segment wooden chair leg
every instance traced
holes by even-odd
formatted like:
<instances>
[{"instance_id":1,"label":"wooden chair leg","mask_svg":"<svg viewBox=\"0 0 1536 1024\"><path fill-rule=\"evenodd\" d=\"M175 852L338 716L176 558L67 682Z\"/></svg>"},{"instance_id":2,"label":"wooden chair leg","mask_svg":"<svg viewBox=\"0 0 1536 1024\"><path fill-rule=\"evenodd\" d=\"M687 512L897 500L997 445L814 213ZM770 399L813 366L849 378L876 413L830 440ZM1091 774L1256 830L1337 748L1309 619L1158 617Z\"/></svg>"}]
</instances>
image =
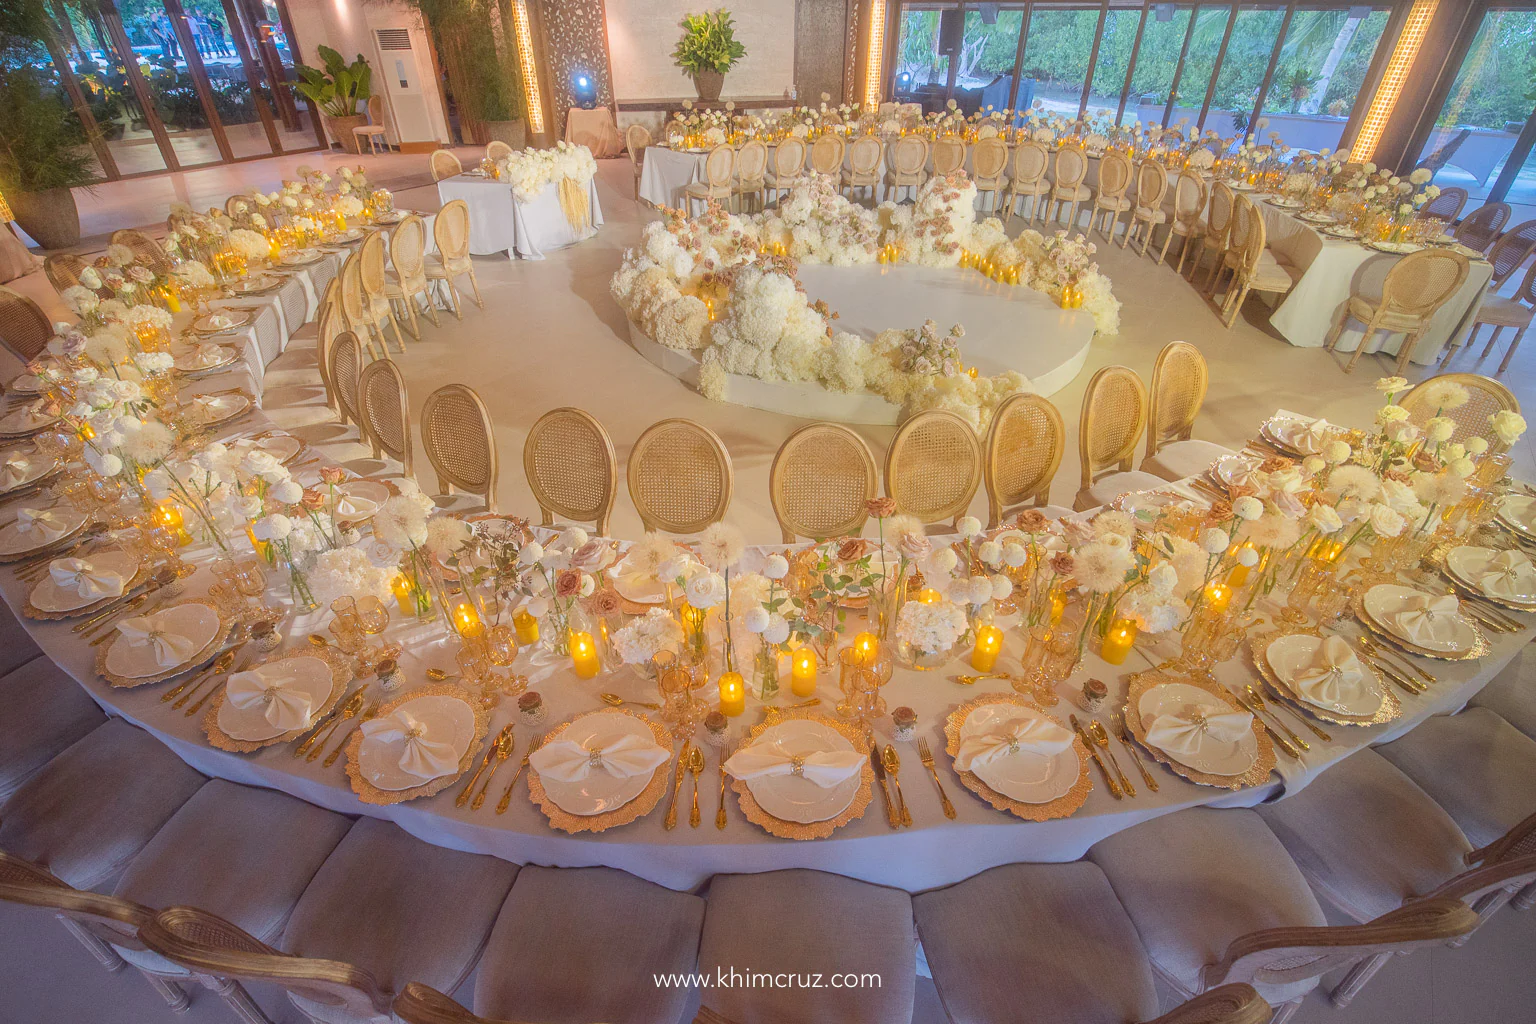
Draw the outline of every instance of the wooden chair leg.
<instances>
[{"instance_id":1,"label":"wooden chair leg","mask_svg":"<svg viewBox=\"0 0 1536 1024\"><path fill-rule=\"evenodd\" d=\"M471 265L467 273L471 283L477 305L480 309L484 309L484 303L478 288L478 282L474 271Z\"/></svg>"},{"instance_id":2,"label":"wooden chair leg","mask_svg":"<svg viewBox=\"0 0 1536 1024\"><path fill-rule=\"evenodd\" d=\"M1397 355L1396 374L1400 375L1404 372L1423 333L1424 327L1407 334L1401 344Z\"/></svg>"},{"instance_id":3,"label":"wooden chair leg","mask_svg":"<svg viewBox=\"0 0 1536 1024\"><path fill-rule=\"evenodd\" d=\"M1140 255L1144 257L1147 255L1148 249L1152 241L1155 224L1155 219L1149 217L1144 226L1144 231L1142 237Z\"/></svg>"},{"instance_id":4,"label":"wooden chair leg","mask_svg":"<svg viewBox=\"0 0 1536 1024\"><path fill-rule=\"evenodd\" d=\"M1495 325L1490 337L1482 353L1482 358L1486 358L1493 350L1498 339L1503 329L1502 325ZM1473 331L1474 333L1481 324L1474 324Z\"/></svg>"},{"instance_id":5,"label":"wooden chair leg","mask_svg":"<svg viewBox=\"0 0 1536 1024\"><path fill-rule=\"evenodd\" d=\"M1374 316L1371 321L1367 324L1359 343L1353 353L1350 361L1346 366L1345 373L1352 373L1357 363L1365 352L1367 342L1371 339L1378 328L1377 320Z\"/></svg>"},{"instance_id":6,"label":"wooden chair leg","mask_svg":"<svg viewBox=\"0 0 1536 1024\"><path fill-rule=\"evenodd\" d=\"M1520 343L1527 328L1522 326L1513 337L1504 358L1501 363L1497 372L1502 373L1507 369Z\"/></svg>"},{"instance_id":7,"label":"wooden chair leg","mask_svg":"<svg viewBox=\"0 0 1536 1024\"><path fill-rule=\"evenodd\" d=\"M1239 288L1235 291L1230 311L1225 320L1225 324L1228 328L1232 327L1241 310L1242 305L1250 289L1246 278Z\"/></svg>"},{"instance_id":8,"label":"wooden chair leg","mask_svg":"<svg viewBox=\"0 0 1536 1024\"><path fill-rule=\"evenodd\" d=\"M1120 245L1122 249L1126 249L1129 245L1139 223L1133 209L1125 231L1121 238Z\"/></svg>"},{"instance_id":9,"label":"wooden chair leg","mask_svg":"<svg viewBox=\"0 0 1536 1024\"><path fill-rule=\"evenodd\" d=\"M1324 347L1326 351L1334 351L1348 317L1347 310L1341 310L1325 339Z\"/></svg>"},{"instance_id":10,"label":"wooden chair leg","mask_svg":"<svg viewBox=\"0 0 1536 1024\"><path fill-rule=\"evenodd\" d=\"M1170 226L1159 254L1157 261L1160 265L1166 263L1166 255L1174 235L1171 224Z\"/></svg>"},{"instance_id":11,"label":"wooden chair leg","mask_svg":"<svg viewBox=\"0 0 1536 1024\"><path fill-rule=\"evenodd\" d=\"M1387 952L1376 954L1354 965L1328 996L1334 1007L1345 1008L1366 984L1394 954Z\"/></svg>"},{"instance_id":12,"label":"wooden chair leg","mask_svg":"<svg viewBox=\"0 0 1536 1024\"><path fill-rule=\"evenodd\" d=\"M443 279L448 291L450 298L450 305L457 319L462 321L462 305L458 290L453 278L450 276Z\"/></svg>"},{"instance_id":13,"label":"wooden chair leg","mask_svg":"<svg viewBox=\"0 0 1536 1024\"><path fill-rule=\"evenodd\" d=\"M76 921L62 914L55 915L64 928L83 945L106 971L115 973L126 966L126 962L113 947L86 929Z\"/></svg>"},{"instance_id":14,"label":"wooden chair leg","mask_svg":"<svg viewBox=\"0 0 1536 1024\"><path fill-rule=\"evenodd\" d=\"M416 294L425 296L428 300L426 309L427 315L435 327L441 327L437 312L435 298L429 283L428 287L421 292L416 293ZM412 296L410 301L414 303L416 296Z\"/></svg>"},{"instance_id":15,"label":"wooden chair leg","mask_svg":"<svg viewBox=\"0 0 1536 1024\"><path fill-rule=\"evenodd\" d=\"M141 970L141 974L154 990L163 997L173 1011L179 1013L185 1012L190 1006L190 998L186 991L177 983L146 971Z\"/></svg>"}]
</instances>

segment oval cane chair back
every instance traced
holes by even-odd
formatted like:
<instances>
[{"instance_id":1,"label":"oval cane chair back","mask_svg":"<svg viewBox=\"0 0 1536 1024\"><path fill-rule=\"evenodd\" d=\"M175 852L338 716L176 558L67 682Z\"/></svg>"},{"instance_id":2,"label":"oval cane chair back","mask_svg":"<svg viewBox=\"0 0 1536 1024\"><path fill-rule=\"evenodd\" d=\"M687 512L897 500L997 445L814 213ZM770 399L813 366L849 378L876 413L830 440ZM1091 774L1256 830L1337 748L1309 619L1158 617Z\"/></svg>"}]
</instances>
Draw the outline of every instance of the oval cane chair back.
<instances>
[{"instance_id":1,"label":"oval cane chair back","mask_svg":"<svg viewBox=\"0 0 1536 1024\"><path fill-rule=\"evenodd\" d=\"M779 142L773 154L775 179L781 186L789 180L803 175L805 171L806 153L806 145L803 139L792 136Z\"/></svg>"},{"instance_id":2,"label":"oval cane chair back","mask_svg":"<svg viewBox=\"0 0 1536 1024\"><path fill-rule=\"evenodd\" d=\"M360 409L360 379L363 363L362 346L354 332L347 330L337 335L330 346L330 377L342 420L358 424L361 436L366 440L366 432Z\"/></svg>"},{"instance_id":3,"label":"oval cane chair back","mask_svg":"<svg viewBox=\"0 0 1536 1024\"><path fill-rule=\"evenodd\" d=\"M1112 364L1097 371L1088 384L1081 409L1079 443L1083 489L1091 486L1102 471L1129 471L1131 460L1146 424L1148 402L1146 389L1140 377L1128 367Z\"/></svg>"},{"instance_id":4,"label":"oval cane chair back","mask_svg":"<svg viewBox=\"0 0 1536 1024\"><path fill-rule=\"evenodd\" d=\"M812 169L817 173L837 177L841 173L846 143L840 135L828 134L816 139L812 145L810 158Z\"/></svg>"},{"instance_id":5,"label":"oval cane chair back","mask_svg":"<svg viewBox=\"0 0 1536 1024\"><path fill-rule=\"evenodd\" d=\"M362 282L360 252L354 251L343 262L338 278L340 282L340 305L349 329L354 331L363 330L363 337L370 337L366 329L374 322Z\"/></svg>"},{"instance_id":6,"label":"oval cane chair back","mask_svg":"<svg viewBox=\"0 0 1536 1024\"><path fill-rule=\"evenodd\" d=\"M446 150L438 150L433 152L430 161L430 168L432 176L434 182L463 173L462 165L457 157L452 153Z\"/></svg>"},{"instance_id":7,"label":"oval cane chair back","mask_svg":"<svg viewBox=\"0 0 1536 1024\"><path fill-rule=\"evenodd\" d=\"M946 136L934 141L931 148L934 165L934 174L938 176L947 176L962 168L965 162L965 147L963 141L951 136Z\"/></svg>"},{"instance_id":8,"label":"oval cane chair back","mask_svg":"<svg viewBox=\"0 0 1536 1024\"><path fill-rule=\"evenodd\" d=\"M1382 304L1405 314L1423 319L1428 318L1460 289L1469 274L1470 264L1466 257L1453 250L1430 248L1405 256L1388 271L1383 282ZM1252 219L1262 225L1262 218L1255 215Z\"/></svg>"},{"instance_id":9,"label":"oval cane chair back","mask_svg":"<svg viewBox=\"0 0 1536 1024\"><path fill-rule=\"evenodd\" d=\"M1425 204L1419 214L1419 218L1436 218L1444 220L1448 224L1454 224L1469 197L1468 189L1452 186L1442 189L1439 195Z\"/></svg>"},{"instance_id":10,"label":"oval cane chair back","mask_svg":"<svg viewBox=\"0 0 1536 1024\"><path fill-rule=\"evenodd\" d=\"M848 157L852 173L861 176L870 176L876 173L880 165L882 157L881 141L872 136L860 136L848 148Z\"/></svg>"},{"instance_id":11,"label":"oval cane chair back","mask_svg":"<svg viewBox=\"0 0 1536 1024\"><path fill-rule=\"evenodd\" d=\"M344 316L340 303L340 281L334 276L326 286L322 297L317 318L316 347L317 364L329 407L337 407L330 377L330 351L335 339L345 327Z\"/></svg>"},{"instance_id":12,"label":"oval cane chair back","mask_svg":"<svg viewBox=\"0 0 1536 1024\"><path fill-rule=\"evenodd\" d=\"M671 418L657 422L643 432L632 447L627 466L627 482L630 495L645 529L680 534L697 533L724 517L732 497L734 478L728 451L719 437L705 426L683 418Z\"/></svg>"},{"instance_id":13,"label":"oval cane chair back","mask_svg":"<svg viewBox=\"0 0 1536 1024\"><path fill-rule=\"evenodd\" d=\"M1014 182L1020 185L1035 185L1044 178L1049 164L1049 151L1043 143L1032 139L1021 143L1016 147L1014 161Z\"/></svg>"},{"instance_id":14,"label":"oval cane chair back","mask_svg":"<svg viewBox=\"0 0 1536 1024\"><path fill-rule=\"evenodd\" d=\"M1480 252L1486 252L1512 214L1511 206L1502 202L1486 203L1470 213L1456 227L1453 233L1457 241Z\"/></svg>"},{"instance_id":15,"label":"oval cane chair back","mask_svg":"<svg viewBox=\"0 0 1536 1024\"><path fill-rule=\"evenodd\" d=\"M1129 186L1134 169L1129 157L1121 151L1112 149L1105 152L1100 162L1099 185L1101 198L1120 198Z\"/></svg>"},{"instance_id":16,"label":"oval cane chair back","mask_svg":"<svg viewBox=\"0 0 1536 1024\"><path fill-rule=\"evenodd\" d=\"M652 145L652 136L644 124L634 123L626 127L625 134L626 147L631 161L638 167L643 159L645 150Z\"/></svg>"},{"instance_id":17,"label":"oval cane chair back","mask_svg":"<svg viewBox=\"0 0 1536 1024\"><path fill-rule=\"evenodd\" d=\"M1175 185L1174 208L1175 221L1185 229L1185 233L1198 223L1206 208L1207 190L1205 182L1199 175L1188 170L1180 171Z\"/></svg>"},{"instance_id":18,"label":"oval cane chair back","mask_svg":"<svg viewBox=\"0 0 1536 1024\"><path fill-rule=\"evenodd\" d=\"M1267 245L1267 229L1258 207L1248 197L1242 197L1241 201L1244 214L1244 236L1243 240L1244 250L1243 265L1246 272L1251 274L1256 271Z\"/></svg>"},{"instance_id":19,"label":"oval cane chair back","mask_svg":"<svg viewBox=\"0 0 1536 1024\"><path fill-rule=\"evenodd\" d=\"M61 292L70 287L81 285L80 273L90 264L77 254L54 254L44 258L44 273L57 292Z\"/></svg>"},{"instance_id":20,"label":"oval cane chair back","mask_svg":"<svg viewBox=\"0 0 1536 1024\"><path fill-rule=\"evenodd\" d=\"M840 424L814 423L799 428L786 439L777 452L770 468L770 497L785 543L793 543L799 536L819 540L860 533L867 517L866 503L877 496L879 483L875 461L867 444L856 432Z\"/></svg>"},{"instance_id":21,"label":"oval cane chair back","mask_svg":"<svg viewBox=\"0 0 1536 1024\"><path fill-rule=\"evenodd\" d=\"M1195 345L1182 341L1174 341L1163 347L1156 361L1152 377L1146 456L1150 458L1164 445L1177 440L1188 440L1206 394L1208 385L1208 367L1203 355Z\"/></svg>"},{"instance_id":22,"label":"oval cane chair back","mask_svg":"<svg viewBox=\"0 0 1536 1024\"><path fill-rule=\"evenodd\" d=\"M237 926L210 913L190 907L171 907L155 915L139 929L142 940L152 951L195 972L224 978L272 983L300 1000L317 1005L330 1019L361 1021L389 1020L390 997L368 971L342 961L299 957L266 945Z\"/></svg>"},{"instance_id":23,"label":"oval cane chair back","mask_svg":"<svg viewBox=\"0 0 1536 1024\"><path fill-rule=\"evenodd\" d=\"M514 151L510 145L500 140L493 140L486 146L485 157L494 161L501 161L511 156Z\"/></svg>"},{"instance_id":24,"label":"oval cane chair back","mask_svg":"<svg viewBox=\"0 0 1536 1024\"><path fill-rule=\"evenodd\" d=\"M921 136L907 135L899 138L892 148L891 161L893 169L898 175L913 176L920 174L925 168L929 150L928 140Z\"/></svg>"},{"instance_id":25,"label":"oval cane chair back","mask_svg":"<svg viewBox=\"0 0 1536 1024\"><path fill-rule=\"evenodd\" d=\"M409 214L394 226L389 238L390 261L401 284L408 297L414 292L427 288L425 273L425 223L418 214Z\"/></svg>"},{"instance_id":26,"label":"oval cane chair back","mask_svg":"<svg viewBox=\"0 0 1536 1024\"><path fill-rule=\"evenodd\" d=\"M765 180L768 157L767 147L761 140L753 139L743 144L736 159L737 178L741 185L760 184Z\"/></svg>"},{"instance_id":27,"label":"oval cane chair back","mask_svg":"<svg viewBox=\"0 0 1536 1024\"><path fill-rule=\"evenodd\" d=\"M1235 205L1235 193L1225 181L1214 181L1211 187L1210 206L1207 224L1210 230L1209 238L1218 248L1223 247L1228 243L1230 235L1232 216Z\"/></svg>"},{"instance_id":28,"label":"oval cane chair back","mask_svg":"<svg viewBox=\"0 0 1536 1024\"><path fill-rule=\"evenodd\" d=\"M0 343L22 361L27 362L42 354L53 335L52 323L32 298L0 285Z\"/></svg>"},{"instance_id":29,"label":"oval cane chair back","mask_svg":"<svg viewBox=\"0 0 1536 1024\"><path fill-rule=\"evenodd\" d=\"M1439 415L1452 419L1457 425L1450 441L1463 444L1470 436L1481 436L1490 443L1490 451L1502 452L1506 447L1492 430L1490 416L1501 411L1521 412L1520 403L1511 390L1502 383L1484 375L1469 373L1451 373L1428 378L1408 391L1398 403L1409 411L1411 421L1421 426L1429 419ZM1469 397L1466 403L1455 409L1438 409L1428 404L1429 385L1443 381L1453 382L1465 388Z\"/></svg>"},{"instance_id":30,"label":"oval cane chair back","mask_svg":"<svg viewBox=\"0 0 1536 1024\"><path fill-rule=\"evenodd\" d=\"M1536 248L1536 220L1528 220L1505 232L1494 245L1488 258L1494 270L1489 290L1497 290L1525 261Z\"/></svg>"},{"instance_id":31,"label":"oval cane chair back","mask_svg":"<svg viewBox=\"0 0 1536 1024\"><path fill-rule=\"evenodd\" d=\"M1154 211L1160 208L1168 187L1167 175L1163 166L1151 160L1143 160L1137 170L1137 184L1136 203L1139 208Z\"/></svg>"},{"instance_id":32,"label":"oval cane chair back","mask_svg":"<svg viewBox=\"0 0 1536 1024\"><path fill-rule=\"evenodd\" d=\"M226 215L238 223L244 223L248 217L253 200L249 196L242 194L235 194L227 198L224 205Z\"/></svg>"},{"instance_id":33,"label":"oval cane chair back","mask_svg":"<svg viewBox=\"0 0 1536 1024\"><path fill-rule=\"evenodd\" d=\"M986 436L984 476L988 498L989 529L1000 526L1005 509L1032 502L1037 506L1048 503L1050 486L1061 462L1065 436L1064 421L1058 409L1041 395L1022 393L1009 396L996 409Z\"/></svg>"},{"instance_id":34,"label":"oval cane chair back","mask_svg":"<svg viewBox=\"0 0 1536 1024\"><path fill-rule=\"evenodd\" d=\"M664 136L669 140L675 137L686 136L687 130L682 121L678 117L674 117L667 121L664 127Z\"/></svg>"},{"instance_id":35,"label":"oval cane chair back","mask_svg":"<svg viewBox=\"0 0 1536 1024\"><path fill-rule=\"evenodd\" d=\"M1000 179L1006 169L1009 155L1006 143L1000 138L994 136L977 141L972 151L972 165L975 178L979 180L994 181Z\"/></svg>"},{"instance_id":36,"label":"oval cane chair back","mask_svg":"<svg viewBox=\"0 0 1536 1024\"><path fill-rule=\"evenodd\" d=\"M433 222L434 243L445 265L448 261L467 259L468 255L470 224L468 205L465 200L455 199L444 205Z\"/></svg>"},{"instance_id":37,"label":"oval cane chair back","mask_svg":"<svg viewBox=\"0 0 1536 1024\"><path fill-rule=\"evenodd\" d=\"M172 268L172 263L159 243L144 232L136 229L120 229L113 232L110 239L111 243L124 245L132 251L139 262L159 275L169 274Z\"/></svg>"},{"instance_id":38,"label":"oval cane chair back","mask_svg":"<svg viewBox=\"0 0 1536 1024\"><path fill-rule=\"evenodd\" d=\"M359 256L358 266L360 283L369 302L376 302L384 299L386 290L386 256L384 235L382 231L376 230L368 233L358 250Z\"/></svg>"},{"instance_id":39,"label":"oval cane chair back","mask_svg":"<svg viewBox=\"0 0 1536 1024\"><path fill-rule=\"evenodd\" d=\"M540 417L530 429L523 447L523 463L526 478L542 512L542 526L554 526L556 516L578 523L593 522L598 535L606 535L618 488L618 472L615 450L608 432L595 417L581 409L567 407L551 410Z\"/></svg>"},{"instance_id":40,"label":"oval cane chair back","mask_svg":"<svg viewBox=\"0 0 1536 1024\"><path fill-rule=\"evenodd\" d=\"M708 185L715 190L726 188L730 185L734 170L736 159L736 152L727 142L713 147L706 159L705 174Z\"/></svg>"},{"instance_id":41,"label":"oval cane chair back","mask_svg":"<svg viewBox=\"0 0 1536 1024\"><path fill-rule=\"evenodd\" d=\"M1239 194L1233 200L1227 234L1227 252L1235 265L1246 266L1249 240L1249 229L1253 211L1251 202L1246 196Z\"/></svg>"},{"instance_id":42,"label":"oval cane chair back","mask_svg":"<svg viewBox=\"0 0 1536 1024\"><path fill-rule=\"evenodd\" d=\"M965 514L982 480L982 448L971 427L957 415L943 410L930 410L911 417L897 429L887 453L884 470L886 492L904 513L915 516L925 524L955 519Z\"/></svg>"},{"instance_id":43,"label":"oval cane chair back","mask_svg":"<svg viewBox=\"0 0 1536 1024\"><path fill-rule=\"evenodd\" d=\"M392 459L402 464L404 476L413 476L413 455L410 430L409 401L404 377L396 363L387 357L375 360L362 369L358 385L360 411L364 430L376 448Z\"/></svg>"},{"instance_id":44,"label":"oval cane chair back","mask_svg":"<svg viewBox=\"0 0 1536 1024\"><path fill-rule=\"evenodd\" d=\"M1056 190L1070 197L1085 179L1088 168L1088 161L1083 149L1074 145L1063 145L1057 150L1054 182Z\"/></svg>"},{"instance_id":45,"label":"oval cane chair back","mask_svg":"<svg viewBox=\"0 0 1536 1024\"><path fill-rule=\"evenodd\" d=\"M487 512L496 512L496 492L499 475L499 458L488 408L476 391L463 384L448 384L431 393L424 404L421 429L424 449L438 476L440 489L446 491L454 488L483 497Z\"/></svg>"}]
</instances>

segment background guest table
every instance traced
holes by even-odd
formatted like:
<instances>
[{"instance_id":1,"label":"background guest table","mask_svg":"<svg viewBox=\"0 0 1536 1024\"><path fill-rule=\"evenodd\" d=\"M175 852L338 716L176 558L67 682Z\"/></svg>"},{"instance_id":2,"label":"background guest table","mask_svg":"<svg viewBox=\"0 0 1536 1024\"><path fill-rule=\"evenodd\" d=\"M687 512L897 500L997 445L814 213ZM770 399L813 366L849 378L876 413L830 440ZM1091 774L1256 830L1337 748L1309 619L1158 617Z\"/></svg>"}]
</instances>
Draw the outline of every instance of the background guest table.
<instances>
[{"instance_id":1,"label":"background guest table","mask_svg":"<svg viewBox=\"0 0 1536 1024\"><path fill-rule=\"evenodd\" d=\"M437 186L440 200L444 203L457 199L466 200L470 216L470 254L487 255L505 252L509 258L542 259L545 251L562 248L592 237L603 223L595 177L587 185L590 215L589 223L579 231L572 226L561 207L558 196L558 182L551 182L529 203L515 197L510 183L469 173L442 179Z\"/></svg>"}]
</instances>

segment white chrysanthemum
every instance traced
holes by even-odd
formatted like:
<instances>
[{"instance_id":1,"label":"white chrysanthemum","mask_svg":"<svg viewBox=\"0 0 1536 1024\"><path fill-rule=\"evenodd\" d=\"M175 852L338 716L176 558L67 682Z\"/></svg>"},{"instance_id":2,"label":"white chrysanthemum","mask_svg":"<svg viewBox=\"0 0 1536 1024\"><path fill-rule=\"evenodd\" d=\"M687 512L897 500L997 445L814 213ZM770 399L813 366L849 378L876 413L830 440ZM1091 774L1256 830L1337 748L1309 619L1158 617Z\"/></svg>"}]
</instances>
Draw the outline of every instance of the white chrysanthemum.
<instances>
[{"instance_id":1,"label":"white chrysanthemum","mask_svg":"<svg viewBox=\"0 0 1536 1024\"><path fill-rule=\"evenodd\" d=\"M308 575L308 581L315 598L325 605L343 595L358 597L372 596L386 602L390 600L392 571L374 566L361 547L354 546L319 552Z\"/></svg>"},{"instance_id":2,"label":"white chrysanthemum","mask_svg":"<svg viewBox=\"0 0 1536 1024\"><path fill-rule=\"evenodd\" d=\"M1267 512L1245 524L1239 535L1240 538L1250 541L1256 546L1280 550L1288 548L1299 539L1301 530L1300 521L1276 512ZM1248 553L1253 554L1247 549L1243 549Z\"/></svg>"},{"instance_id":3,"label":"white chrysanthemum","mask_svg":"<svg viewBox=\"0 0 1536 1024\"><path fill-rule=\"evenodd\" d=\"M613 634L613 641L615 649L625 664L643 664L649 662L658 652L665 650L675 654L680 650L684 639L683 628L665 608L650 608L645 615L637 618Z\"/></svg>"},{"instance_id":4,"label":"white chrysanthemum","mask_svg":"<svg viewBox=\"0 0 1536 1024\"><path fill-rule=\"evenodd\" d=\"M473 536L473 529L471 525L453 516L440 515L430 519L427 525L425 548L440 557L446 557L459 551Z\"/></svg>"},{"instance_id":5,"label":"white chrysanthemum","mask_svg":"<svg viewBox=\"0 0 1536 1024\"><path fill-rule=\"evenodd\" d=\"M372 529L375 539L394 551L403 552L414 547L419 548L427 542L427 517L416 502L406 495L396 495L385 501L375 513L372 519Z\"/></svg>"},{"instance_id":6,"label":"white chrysanthemum","mask_svg":"<svg viewBox=\"0 0 1536 1024\"><path fill-rule=\"evenodd\" d=\"M1073 553L1075 567L1073 577L1079 589L1095 593L1107 593L1125 584L1128 573L1134 568L1135 558L1128 549L1099 541L1078 547Z\"/></svg>"},{"instance_id":7,"label":"white chrysanthemum","mask_svg":"<svg viewBox=\"0 0 1536 1024\"><path fill-rule=\"evenodd\" d=\"M1356 498L1368 502L1374 499L1380 491L1380 480L1371 470L1364 466L1352 465L1340 465L1330 473L1328 484L1328 492L1336 498Z\"/></svg>"}]
</instances>

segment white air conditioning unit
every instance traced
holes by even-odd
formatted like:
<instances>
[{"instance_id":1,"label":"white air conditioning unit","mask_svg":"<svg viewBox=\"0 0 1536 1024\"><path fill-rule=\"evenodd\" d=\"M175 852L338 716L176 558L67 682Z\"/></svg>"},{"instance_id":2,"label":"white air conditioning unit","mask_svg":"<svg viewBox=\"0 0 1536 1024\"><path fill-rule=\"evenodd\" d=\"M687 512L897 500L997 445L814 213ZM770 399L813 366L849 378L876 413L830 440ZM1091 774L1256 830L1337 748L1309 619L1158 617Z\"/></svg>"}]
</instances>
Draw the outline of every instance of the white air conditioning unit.
<instances>
[{"instance_id":1,"label":"white air conditioning unit","mask_svg":"<svg viewBox=\"0 0 1536 1024\"><path fill-rule=\"evenodd\" d=\"M374 92L382 91L387 98L390 113L389 140L404 150L412 143L433 143L437 137L429 107L437 96L427 91L433 84L428 76L421 73L410 29L405 27L375 27L373 33L378 54L372 81Z\"/></svg>"}]
</instances>

